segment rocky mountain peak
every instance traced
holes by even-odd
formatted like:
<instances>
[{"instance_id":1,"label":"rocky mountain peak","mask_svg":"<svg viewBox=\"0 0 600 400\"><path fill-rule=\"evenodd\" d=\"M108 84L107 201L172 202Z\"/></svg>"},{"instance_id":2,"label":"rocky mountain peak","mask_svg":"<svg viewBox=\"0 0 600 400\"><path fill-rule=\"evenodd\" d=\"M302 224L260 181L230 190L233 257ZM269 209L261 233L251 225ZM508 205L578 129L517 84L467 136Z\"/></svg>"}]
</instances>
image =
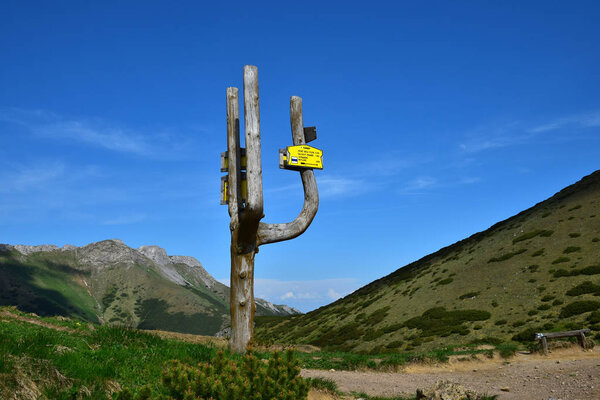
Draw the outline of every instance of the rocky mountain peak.
<instances>
[{"instance_id":1,"label":"rocky mountain peak","mask_svg":"<svg viewBox=\"0 0 600 400\"><path fill-rule=\"evenodd\" d=\"M141 253L153 261L157 264L163 267L171 263L171 261L168 256L166 250L156 245L148 245L144 246L140 246L137 250Z\"/></svg>"},{"instance_id":2,"label":"rocky mountain peak","mask_svg":"<svg viewBox=\"0 0 600 400\"><path fill-rule=\"evenodd\" d=\"M207 287L211 289L216 285L217 281L205 270L200 262L196 258L188 256L169 256L170 261L175 264L183 264L186 266L189 273L189 276L195 278L203 283Z\"/></svg>"},{"instance_id":3,"label":"rocky mountain peak","mask_svg":"<svg viewBox=\"0 0 600 400\"><path fill-rule=\"evenodd\" d=\"M145 263L146 257L134 249L127 246L122 240L116 239L111 239L89 244L78 249L83 263L88 263L99 269L100 269L120 263L132 265L136 263Z\"/></svg>"},{"instance_id":4,"label":"rocky mountain peak","mask_svg":"<svg viewBox=\"0 0 600 400\"><path fill-rule=\"evenodd\" d=\"M54 245L35 245L37 246L21 245L20 244L13 246L13 247L22 254L27 255L37 252L50 251L59 250L58 246Z\"/></svg>"}]
</instances>

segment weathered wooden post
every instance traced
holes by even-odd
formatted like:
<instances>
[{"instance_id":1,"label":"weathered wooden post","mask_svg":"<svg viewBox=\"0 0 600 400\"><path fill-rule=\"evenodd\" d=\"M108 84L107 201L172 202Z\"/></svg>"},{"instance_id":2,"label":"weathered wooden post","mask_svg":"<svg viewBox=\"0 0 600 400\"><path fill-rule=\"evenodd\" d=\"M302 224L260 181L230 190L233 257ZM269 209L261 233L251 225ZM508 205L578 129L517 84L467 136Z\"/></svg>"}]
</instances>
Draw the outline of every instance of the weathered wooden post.
<instances>
[{"instance_id":1,"label":"weathered wooden post","mask_svg":"<svg viewBox=\"0 0 600 400\"><path fill-rule=\"evenodd\" d=\"M266 224L259 221L264 217L263 205L258 79L257 67L246 65L244 69L243 77L244 81L245 149L240 148L239 108L238 89L233 87L227 88L227 152L221 155L221 170L229 174L222 178L221 193L221 204L227 204L230 217L231 243L231 295L230 299L231 315L231 336L229 344L230 350L243 353L252 344L255 307L253 287L254 273L254 259L260 245L291 239L303 233L313 220L318 208L318 192L313 168L322 169L322 151L306 145L305 131L309 141L317 137L315 128L303 128L302 99L292 95L290 102L290 116L293 142L294 146L280 150L280 168L292 169L300 171L304 192L304 205L298 217L292 222L281 224Z\"/></svg>"}]
</instances>

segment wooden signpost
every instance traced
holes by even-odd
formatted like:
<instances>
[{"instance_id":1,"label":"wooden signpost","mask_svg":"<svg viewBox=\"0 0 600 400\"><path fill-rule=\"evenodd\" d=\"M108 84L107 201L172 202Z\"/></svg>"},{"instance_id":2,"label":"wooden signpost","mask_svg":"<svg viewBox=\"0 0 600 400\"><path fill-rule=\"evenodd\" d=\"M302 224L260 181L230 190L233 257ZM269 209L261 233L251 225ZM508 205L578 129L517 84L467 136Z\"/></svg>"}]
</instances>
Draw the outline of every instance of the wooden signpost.
<instances>
[{"instance_id":1,"label":"wooden signpost","mask_svg":"<svg viewBox=\"0 0 600 400\"><path fill-rule=\"evenodd\" d=\"M286 156L288 161L282 163L280 150L280 167L299 171L304 189L304 202L301 212L294 221L280 224L267 224L259 221L264 217L263 204L258 81L257 67L248 65L244 66L243 81L245 125L245 149L240 147L240 134L238 89L234 87L227 88L227 152L221 155L221 170L229 173L222 178L221 191L221 204L227 204L230 217L231 245L231 294L230 298L231 316L231 336L229 344L230 351L244 353L253 340L255 306L253 286L254 274L254 259L260 245L292 239L304 233L316 215L319 199L313 168L322 169L322 151L306 145L306 142L316 138L316 127L303 127L302 98L293 95L290 100L290 117L293 145L287 148ZM291 157L296 157L296 161L290 163Z\"/></svg>"}]
</instances>

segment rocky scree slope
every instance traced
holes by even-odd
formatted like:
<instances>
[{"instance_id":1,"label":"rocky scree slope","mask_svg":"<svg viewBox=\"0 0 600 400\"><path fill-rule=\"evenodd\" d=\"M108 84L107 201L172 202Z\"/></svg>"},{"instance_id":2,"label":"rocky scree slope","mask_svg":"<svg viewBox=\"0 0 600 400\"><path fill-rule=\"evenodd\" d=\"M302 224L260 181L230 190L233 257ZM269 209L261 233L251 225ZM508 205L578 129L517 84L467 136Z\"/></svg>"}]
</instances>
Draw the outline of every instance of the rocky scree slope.
<instances>
[{"instance_id":1,"label":"rocky scree slope","mask_svg":"<svg viewBox=\"0 0 600 400\"><path fill-rule=\"evenodd\" d=\"M197 334L213 335L229 325L229 288L214 279L195 258L186 256L169 256L164 249L157 246L143 246L135 250L127 246L120 240L114 238L80 247L66 245L62 248L52 245L29 246L0 244L0 305L14 305L22 310L42 315L76 316L92 322L119 324L146 329L158 329ZM263 299L256 299L257 315L287 315L300 313L291 307L273 304Z\"/></svg>"},{"instance_id":2,"label":"rocky scree slope","mask_svg":"<svg viewBox=\"0 0 600 400\"><path fill-rule=\"evenodd\" d=\"M577 329L587 327L593 330L597 343L600 338L600 171L596 171L544 201L481 232L413 262L329 305L300 316L258 319L256 337L259 342L307 343L333 350L373 353L416 351L473 343L531 342L532 332Z\"/></svg>"}]
</instances>

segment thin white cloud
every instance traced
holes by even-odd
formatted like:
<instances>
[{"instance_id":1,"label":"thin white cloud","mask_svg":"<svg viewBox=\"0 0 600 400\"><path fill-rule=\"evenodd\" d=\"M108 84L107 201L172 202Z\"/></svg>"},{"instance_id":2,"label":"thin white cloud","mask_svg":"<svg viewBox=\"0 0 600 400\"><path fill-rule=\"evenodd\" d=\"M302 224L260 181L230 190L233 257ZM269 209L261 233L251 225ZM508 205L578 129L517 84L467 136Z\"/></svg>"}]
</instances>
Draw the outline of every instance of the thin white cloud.
<instances>
[{"instance_id":1,"label":"thin white cloud","mask_svg":"<svg viewBox=\"0 0 600 400\"><path fill-rule=\"evenodd\" d=\"M107 150L144 156L163 158L169 158L174 156L173 152L178 153L188 151L188 143L180 138L175 138L169 133L162 133L144 134L128 129L116 126L98 118L83 118L77 119L69 118L44 110L0 109L0 122L15 124L22 127L37 137L56 140L64 140Z\"/></svg>"},{"instance_id":2,"label":"thin white cloud","mask_svg":"<svg viewBox=\"0 0 600 400\"><path fill-rule=\"evenodd\" d=\"M333 289L334 288L329 288L327 293L328 297L332 300L336 300L342 297L341 294L340 294Z\"/></svg>"},{"instance_id":3,"label":"thin white cloud","mask_svg":"<svg viewBox=\"0 0 600 400\"><path fill-rule=\"evenodd\" d=\"M293 298L295 297L294 293L290 291L291 292L287 292L281 296L280 297L281 300L285 300L288 299Z\"/></svg>"},{"instance_id":4,"label":"thin white cloud","mask_svg":"<svg viewBox=\"0 0 600 400\"><path fill-rule=\"evenodd\" d=\"M461 150L466 153L475 153L488 150L507 147L521 144L529 142L541 134L567 129L579 129L600 127L600 111L595 112L562 117L532 126L529 124L517 121L495 125L478 127L468 134L466 139L458 145Z\"/></svg>"},{"instance_id":5,"label":"thin white cloud","mask_svg":"<svg viewBox=\"0 0 600 400\"><path fill-rule=\"evenodd\" d=\"M465 177L461 178L458 182L458 184L463 185L468 185L477 183L481 182L481 178L477 177L472 177L468 176L470 177Z\"/></svg>"},{"instance_id":6,"label":"thin white cloud","mask_svg":"<svg viewBox=\"0 0 600 400\"><path fill-rule=\"evenodd\" d=\"M368 189L366 182L361 179L350 178L325 175L316 179L319 186L319 190L320 196L325 197L354 196L361 193Z\"/></svg>"},{"instance_id":7,"label":"thin white cloud","mask_svg":"<svg viewBox=\"0 0 600 400\"><path fill-rule=\"evenodd\" d=\"M352 292L361 286L357 279L351 278L345 278L299 281L284 281L273 279L265 279L259 278L254 280L255 288L255 296L269 301L276 304L283 303L297 308L303 311L308 311L336 300ZM219 279L220 282L229 285L229 279Z\"/></svg>"},{"instance_id":8,"label":"thin white cloud","mask_svg":"<svg viewBox=\"0 0 600 400\"><path fill-rule=\"evenodd\" d=\"M403 191L406 192L411 192L420 191L431 187L437 184L437 180L430 176L422 176L417 178L407 183Z\"/></svg>"},{"instance_id":9,"label":"thin white cloud","mask_svg":"<svg viewBox=\"0 0 600 400\"><path fill-rule=\"evenodd\" d=\"M521 143L529 139L533 134L524 134L521 124L514 120L513 122L501 124L494 126L486 126L478 127L468 134L466 140L459 144L459 148L466 153L475 153L487 150L506 147Z\"/></svg>"},{"instance_id":10,"label":"thin white cloud","mask_svg":"<svg viewBox=\"0 0 600 400\"><path fill-rule=\"evenodd\" d=\"M4 168L0 175L0 193L17 192L22 192L42 189L53 182L64 176L65 172L65 167L63 163L59 162L48 162L46 163L38 163L31 165L18 165L11 169Z\"/></svg>"},{"instance_id":11,"label":"thin white cloud","mask_svg":"<svg viewBox=\"0 0 600 400\"><path fill-rule=\"evenodd\" d=\"M536 126L527 130L529 133L541 133L570 127L571 128L583 128L600 127L600 112L596 112L592 113L571 116L557 119L553 121Z\"/></svg>"},{"instance_id":12,"label":"thin white cloud","mask_svg":"<svg viewBox=\"0 0 600 400\"><path fill-rule=\"evenodd\" d=\"M332 198L344 196L347 197L357 195L369 190L372 185L368 185L363 179L357 178L330 176L332 175L321 175L316 177L317 185L320 198ZM302 190L302 183L298 177L298 182L282 186L265 189L265 192L270 193L276 193Z\"/></svg>"}]
</instances>

